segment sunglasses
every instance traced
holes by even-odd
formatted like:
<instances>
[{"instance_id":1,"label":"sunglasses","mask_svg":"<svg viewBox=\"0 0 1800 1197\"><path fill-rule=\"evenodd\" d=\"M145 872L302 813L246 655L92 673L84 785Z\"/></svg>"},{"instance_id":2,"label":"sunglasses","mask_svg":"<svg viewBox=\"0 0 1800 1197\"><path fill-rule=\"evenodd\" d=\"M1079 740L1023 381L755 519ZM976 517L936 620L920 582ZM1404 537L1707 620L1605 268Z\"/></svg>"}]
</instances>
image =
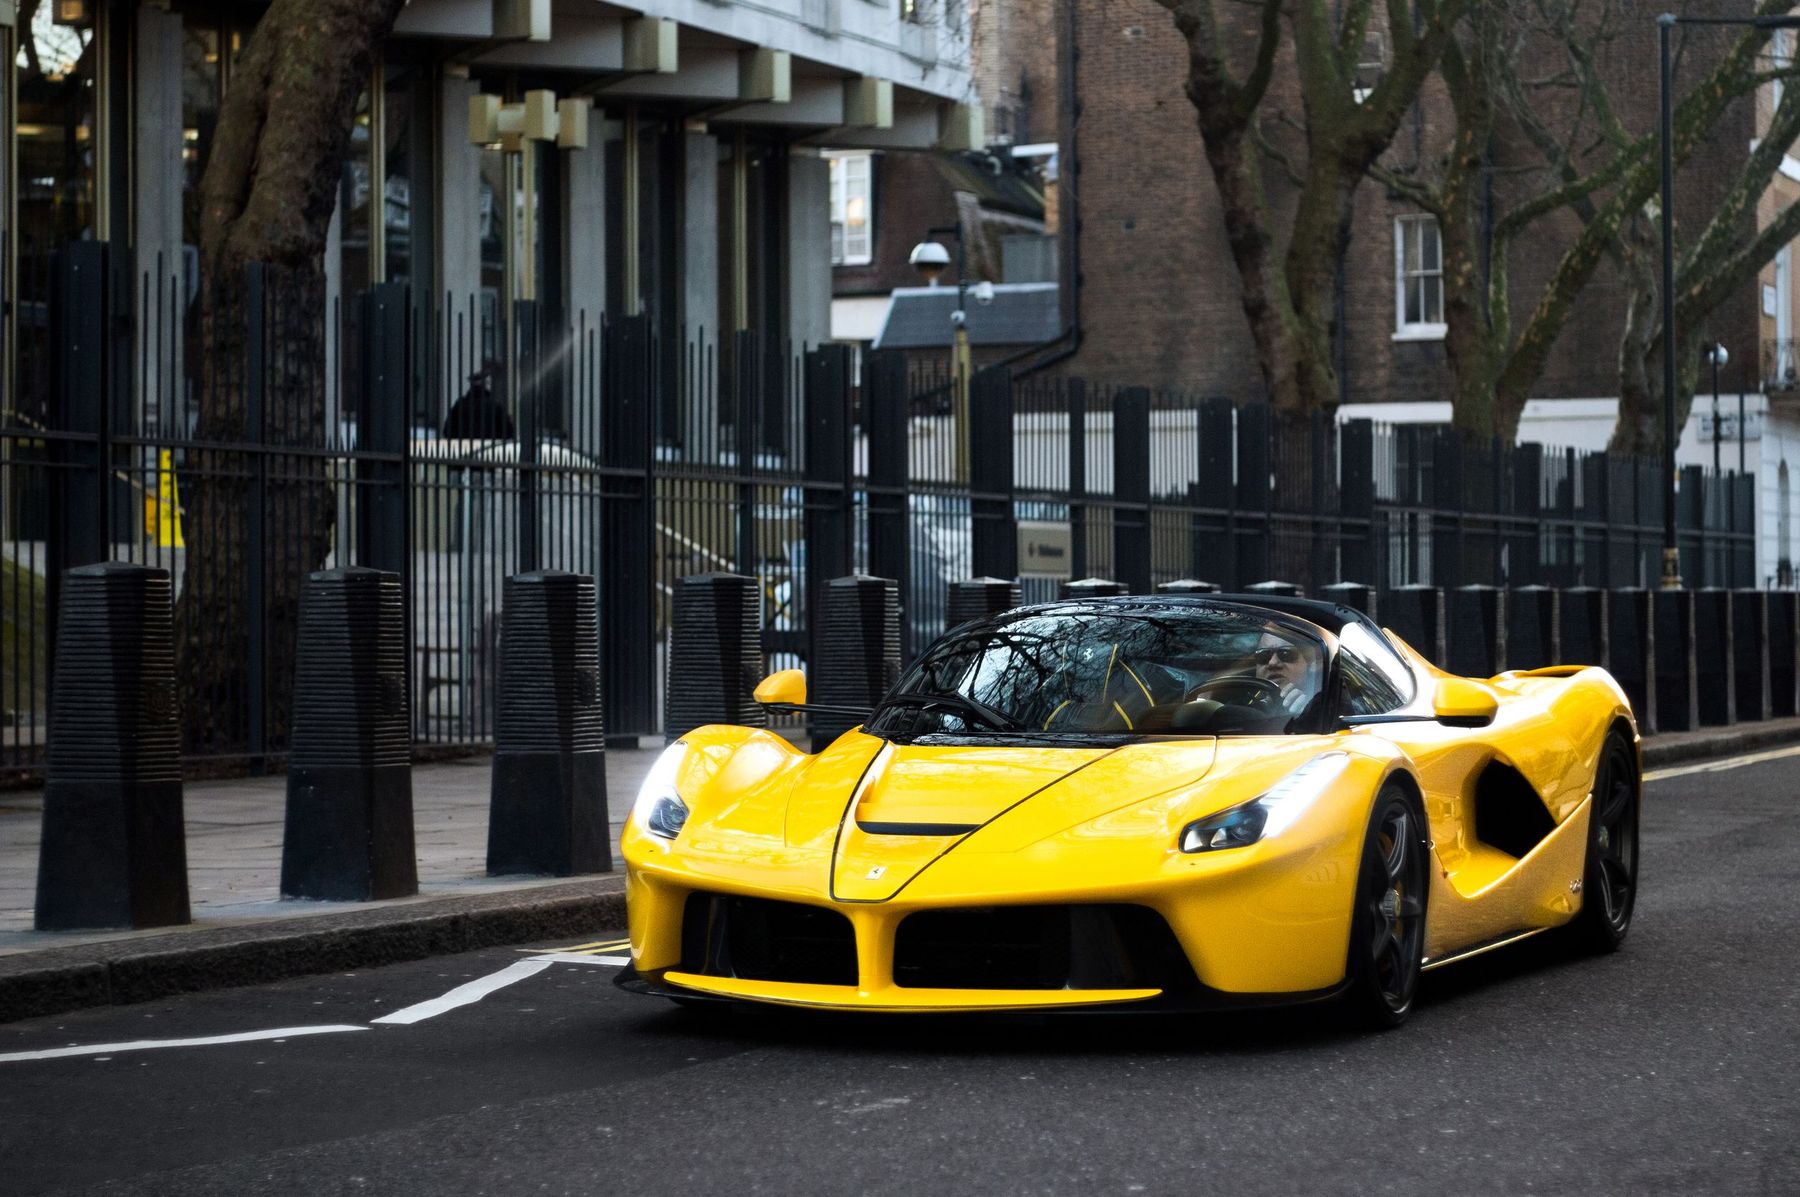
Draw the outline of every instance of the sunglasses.
<instances>
[{"instance_id":1,"label":"sunglasses","mask_svg":"<svg viewBox=\"0 0 1800 1197\"><path fill-rule=\"evenodd\" d=\"M1290 664L1298 662L1301 658L1301 651L1295 646L1281 646L1280 647L1260 648L1254 651L1252 655L1254 661L1260 664L1274 664L1278 659L1281 663Z\"/></svg>"}]
</instances>

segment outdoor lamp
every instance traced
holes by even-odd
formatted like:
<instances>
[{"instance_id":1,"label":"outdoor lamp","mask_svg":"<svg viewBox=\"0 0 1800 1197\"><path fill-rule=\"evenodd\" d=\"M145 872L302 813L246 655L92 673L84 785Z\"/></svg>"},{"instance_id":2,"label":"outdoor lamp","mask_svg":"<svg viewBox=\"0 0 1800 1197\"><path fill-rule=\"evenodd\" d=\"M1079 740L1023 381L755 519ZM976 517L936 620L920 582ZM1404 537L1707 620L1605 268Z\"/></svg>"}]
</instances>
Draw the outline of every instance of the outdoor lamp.
<instances>
[{"instance_id":1,"label":"outdoor lamp","mask_svg":"<svg viewBox=\"0 0 1800 1197\"><path fill-rule=\"evenodd\" d=\"M942 244L932 241L919 242L913 249L909 257L909 262L926 281L928 285L935 286L942 273L948 268L950 261L949 253Z\"/></svg>"}]
</instances>

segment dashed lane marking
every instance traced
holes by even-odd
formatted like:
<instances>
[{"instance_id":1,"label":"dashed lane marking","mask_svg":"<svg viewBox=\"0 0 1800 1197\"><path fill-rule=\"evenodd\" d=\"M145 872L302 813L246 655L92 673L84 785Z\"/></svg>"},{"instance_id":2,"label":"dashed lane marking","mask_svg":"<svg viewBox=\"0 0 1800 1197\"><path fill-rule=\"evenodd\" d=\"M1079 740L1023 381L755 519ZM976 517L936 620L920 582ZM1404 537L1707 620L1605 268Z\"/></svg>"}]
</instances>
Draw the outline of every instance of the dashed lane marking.
<instances>
[{"instance_id":1,"label":"dashed lane marking","mask_svg":"<svg viewBox=\"0 0 1800 1197\"><path fill-rule=\"evenodd\" d=\"M1800 745L1788 747L1693 764L1663 768L1645 773L1643 779L1646 783L1702 773L1720 772L1769 761L1800 756Z\"/></svg>"},{"instance_id":2,"label":"dashed lane marking","mask_svg":"<svg viewBox=\"0 0 1800 1197\"><path fill-rule=\"evenodd\" d=\"M143 1050L220 1045L243 1042L274 1040L341 1032L365 1031L368 1027L356 1025L324 1025L282 1028L205 1037L159 1040L141 1040L0 1054L0 1063L119 1053Z\"/></svg>"}]
</instances>

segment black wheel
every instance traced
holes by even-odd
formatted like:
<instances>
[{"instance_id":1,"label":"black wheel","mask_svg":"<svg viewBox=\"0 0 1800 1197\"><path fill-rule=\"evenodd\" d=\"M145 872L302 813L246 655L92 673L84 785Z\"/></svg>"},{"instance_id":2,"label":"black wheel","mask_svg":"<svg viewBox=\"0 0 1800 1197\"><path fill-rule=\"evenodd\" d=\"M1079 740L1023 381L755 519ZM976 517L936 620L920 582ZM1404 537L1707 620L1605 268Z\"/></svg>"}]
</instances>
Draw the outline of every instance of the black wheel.
<instances>
[{"instance_id":1,"label":"black wheel","mask_svg":"<svg viewBox=\"0 0 1800 1197\"><path fill-rule=\"evenodd\" d=\"M1592 952L1612 952L1620 946L1629 930L1635 902L1638 867L1640 795L1640 778L1636 755L1630 743L1616 732L1609 734L1603 748L1593 791L1582 890L1582 907L1571 924L1575 938Z\"/></svg>"},{"instance_id":2,"label":"black wheel","mask_svg":"<svg viewBox=\"0 0 1800 1197\"><path fill-rule=\"evenodd\" d=\"M1387 784L1377 796L1366 831L1357 882L1347 969L1346 1009L1355 1021L1375 1029L1398 1026L1411 1013L1422 965L1428 872L1428 838L1424 815L1416 799L1399 784Z\"/></svg>"}]
</instances>

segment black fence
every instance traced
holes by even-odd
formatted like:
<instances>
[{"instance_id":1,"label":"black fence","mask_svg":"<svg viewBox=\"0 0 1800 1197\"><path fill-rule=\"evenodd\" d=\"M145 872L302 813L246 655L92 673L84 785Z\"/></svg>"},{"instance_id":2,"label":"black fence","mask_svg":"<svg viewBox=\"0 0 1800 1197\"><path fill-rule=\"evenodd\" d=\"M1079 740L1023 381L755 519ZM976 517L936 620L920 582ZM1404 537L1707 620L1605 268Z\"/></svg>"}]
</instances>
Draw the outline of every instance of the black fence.
<instances>
[{"instance_id":1,"label":"black fence","mask_svg":"<svg viewBox=\"0 0 1800 1197\"><path fill-rule=\"evenodd\" d=\"M299 590L309 570L356 564L397 571L406 580L415 742L472 747L492 742L496 715L499 618L504 578L522 570L563 568L597 577L606 732L615 738L658 734L672 598L679 577L724 569L759 579L763 651L772 670L812 657L813 608L823 581L858 571L899 580L909 654L943 629L949 583L980 574L1020 580L1026 601L1052 598L1063 580L1100 574L1140 591L1184 577L1236 588L1275 578L1315 591L1329 583L1653 586L1660 571L1662 473L1655 461L1467 440L1439 426L1275 420L1263 405L984 371L967 380L935 365L829 345L802 352L761 330L668 332L642 316L618 319L464 295L424 303L398 283L330 302L322 277L254 266L209 294L183 272L128 262L103 243L78 243L41 266L43 296L12 354L0 427L0 702L6 714L0 765L33 772L41 762L57 581L63 568L110 558L164 565L174 576L185 755L255 767L284 752ZM1679 487L1684 577L1691 586L1754 586L1753 480L1685 469Z\"/></svg>"}]
</instances>

